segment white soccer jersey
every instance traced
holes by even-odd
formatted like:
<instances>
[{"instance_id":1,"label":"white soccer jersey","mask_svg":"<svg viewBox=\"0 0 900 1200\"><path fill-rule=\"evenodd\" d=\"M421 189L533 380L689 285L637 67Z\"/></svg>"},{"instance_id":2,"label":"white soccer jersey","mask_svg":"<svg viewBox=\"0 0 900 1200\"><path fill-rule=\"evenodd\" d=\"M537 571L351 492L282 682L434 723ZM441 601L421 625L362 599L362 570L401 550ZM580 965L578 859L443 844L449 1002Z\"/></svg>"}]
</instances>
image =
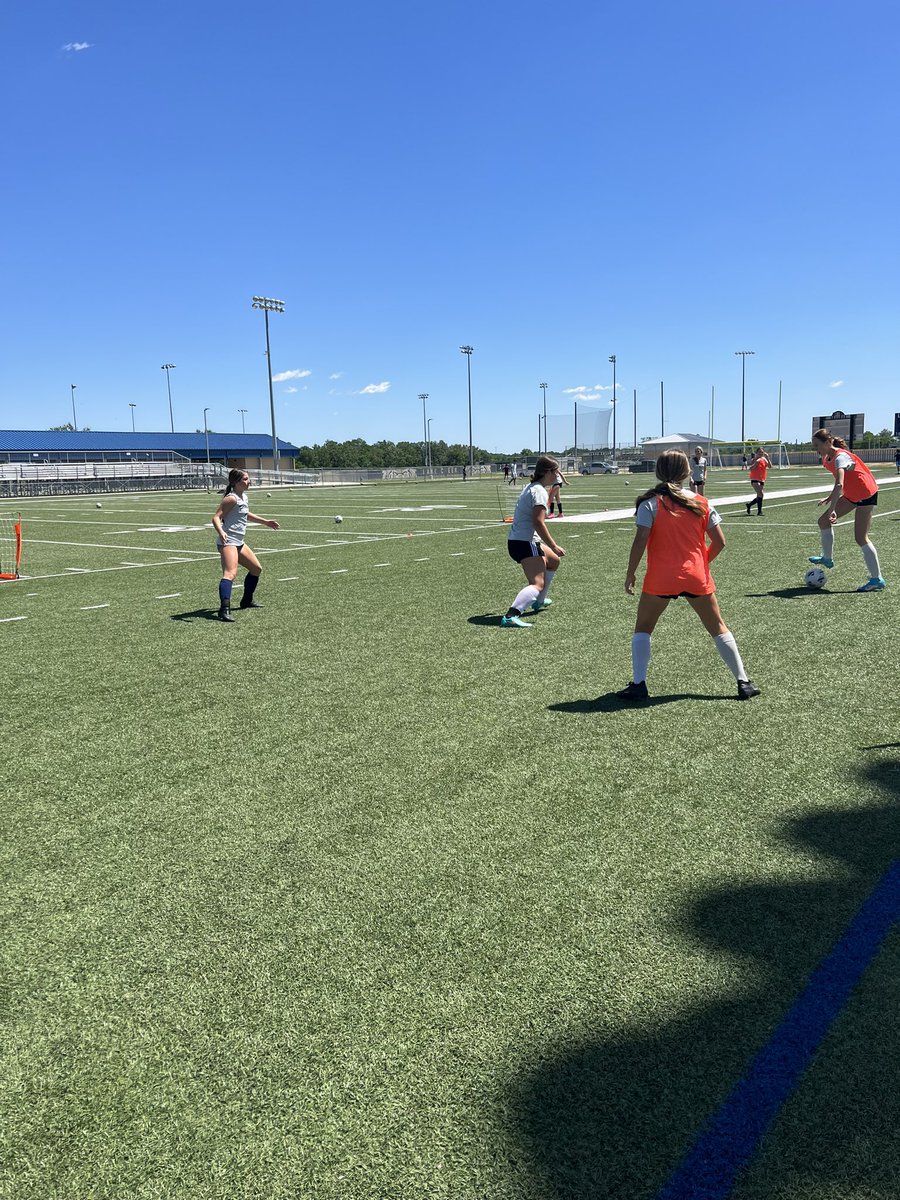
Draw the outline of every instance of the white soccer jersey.
<instances>
[{"instance_id":1,"label":"white soccer jersey","mask_svg":"<svg viewBox=\"0 0 900 1200\"><path fill-rule=\"evenodd\" d=\"M654 523L658 507L658 497L654 496L644 501L638 506L635 516L635 524L640 527L651 528ZM707 532L721 523L721 518L716 509L710 503L708 510Z\"/></svg>"},{"instance_id":2,"label":"white soccer jersey","mask_svg":"<svg viewBox=\"0 0 900 1200\"><path fill-rule=\"evenodd\" d=\"M548 492L543 486L537 483L532 483L524 488L517 502L508 539L529 542L540 540L536 533L534 523L534 508L542 505L546 511L548 507Z\"/></svg>"},{"instance_id":3,"label":"white soccer jersey","mask_svg":"<svg viewBox=\"0 0 900 1200\"><path fill-rule=\"evenodd\" d=\"M225 545L242 545L245 537L249 508L249 503L245 495L242 499L235 493L231 493L234 497L236 503L228 508L221 519L222 526L226 535Z\"/></svg>"}]
</instances>

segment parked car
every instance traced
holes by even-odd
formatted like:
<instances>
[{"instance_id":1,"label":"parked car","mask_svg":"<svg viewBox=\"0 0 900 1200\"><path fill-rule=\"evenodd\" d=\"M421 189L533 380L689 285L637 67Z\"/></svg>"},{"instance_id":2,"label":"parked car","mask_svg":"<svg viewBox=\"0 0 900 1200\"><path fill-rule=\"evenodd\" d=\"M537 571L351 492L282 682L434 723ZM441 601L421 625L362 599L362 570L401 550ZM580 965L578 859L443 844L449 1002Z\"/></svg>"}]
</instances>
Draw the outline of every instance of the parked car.
<instances>
[{"instance_id":1,"label":"parked car","mask_svg":"<svg viewBox=\"0 0 900 1200\"><path fill-rule=\"evenodd\" d=\"M618 474L620 469L617 463L600 461L587 464L582 468L581 475L607 474Z\"/></svg>"}]
</instances>

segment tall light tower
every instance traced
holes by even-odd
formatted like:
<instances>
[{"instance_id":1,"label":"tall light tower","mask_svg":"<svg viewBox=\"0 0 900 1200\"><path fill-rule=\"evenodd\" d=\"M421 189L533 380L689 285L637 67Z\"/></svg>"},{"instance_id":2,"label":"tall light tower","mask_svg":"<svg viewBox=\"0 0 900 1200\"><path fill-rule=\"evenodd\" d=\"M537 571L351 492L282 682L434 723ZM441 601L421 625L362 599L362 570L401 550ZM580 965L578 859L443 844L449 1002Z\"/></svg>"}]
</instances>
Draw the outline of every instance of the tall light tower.
<instances>
[{"instance_id":1,"label":"tall light tower","mask_svg":"<svg viewBox=\"0 0 900 1200\"><path fill-rule=\"evenodd\" d=\"M754 355L754 351L738 351L734 354L741 357L742 361L741 407L741 443L743 444L745 440L745 365L746 357L750 355Z\"/></svg>"},{"instance_id":2,"label":"tall light tower","mask_svg":"<svg viewBox=\"0 0 900 1200\"><path fill-rule=\"evenodd\" d=\"M75 401L75 392L77 384L70 384L73 416L73 422L74 432L78 431Z\"/></svg>"},{"instance_id":3,"label":"tall light tower","mask_svg":"<svg viewBox=\"0 0 900 1200\"><path fill-rule=\"evenodd\" d=\"M615 464L617 457L616 447L617 441L616 418L617 401L616 388L616 354L609 356L609 361L613 367L613 380L612 393L613 415L612 459Z\"/></svg>"},{"instance_id":4,"label":"tall light tower","mask_svg":"<svg viewBox=\"0 0 900 1200\"><path fill-rule=\"evenodd\" d=\"M136 403L132 402L129 402L129 407L131 410L132 428L134 434L135 431L135 413Z\"/></svg>"},{"instance_id":5,"label":"tall light tower","mask_svg":"<svg viewBox=\"0 0 900 1200\"><path fill-rule=\"evenodd\" d=\"M545 455L548 453L547 430L546 392L548 385L546 382L541 382L538 386L542 389L543 395L543 438L544 444L543 451ZM540 453L540 443L538 449Z\"/></svg>"},{"instance_id":6,"label":"tall light tower","mask_svg":"<svg viewBox=\"0 0 900 1200\"><path fill-rule=\"evenodd\" d=\"M460 346L460 351L466 355L467 363L468 395L469 442L469 464L470 472L474 467L473 445L472 428L472 403L471 380L471 358L474 348L468 345Z\"/></svg>"},{"instance_id":7,"label":"tall light tower","mask_svg":"<svg viewBox=\"0 0 900 1200\"><path fill-rule=\"evenodd\" d=\"M419 393L418 398L422 401L423 411L424 455L424 467L427 478L429 462L428 448L429 444L428 433L428 425L426 411L426 402L429 397L429 393Z\"/></svg>"},{"instance_id":8,"label":"tall light tower","mask_svg":"<svg viewBox=\"0 0 900 1200\"><path fill-rule=\"evenodd\" d=\"M252 308L263 310L265 319L266 349L272 437L273 453L273 466L277 476L280 472L280 462L276 431L276 424L269 338L269 312L283 313L285 309L284 301L258 296L253 296L252 301Z\"/></svg>"},{"instance_id":9,"label":"tall light tower","mask_svg":"<svg viewBox=\"0 0 900 1200\"><path fill-rule=\"evenodd\" d=\"M206 455L208 476L211 476L211 467L209 445L209 436L207 416L209 409L207 406L203 411L204 429L206 448Z\"/></svg>"},{"instance_id":10,"label":"tall light tower","mask_svg":"<svg viewBox=\"0 0 900 1200\"><path fill-rule=\"evenodd\" d=\"M174 433L174 423L169 373L171 369L176 369L176 364L166 363L161 367L166 373L166 378L169 410L170 414L170 428L172 433Z\"/></svg>"},{"instance_id":11,"label":"tall light tower","mask_svg":"<svg viewBox=\"0 0 900 1200\"><path fill-rule=\"evenodd\" d=\"M238 410L241 415L242 429L242 434L245 434L245 415L248 410L241 408Z\"/></svg>"}]
</instances>

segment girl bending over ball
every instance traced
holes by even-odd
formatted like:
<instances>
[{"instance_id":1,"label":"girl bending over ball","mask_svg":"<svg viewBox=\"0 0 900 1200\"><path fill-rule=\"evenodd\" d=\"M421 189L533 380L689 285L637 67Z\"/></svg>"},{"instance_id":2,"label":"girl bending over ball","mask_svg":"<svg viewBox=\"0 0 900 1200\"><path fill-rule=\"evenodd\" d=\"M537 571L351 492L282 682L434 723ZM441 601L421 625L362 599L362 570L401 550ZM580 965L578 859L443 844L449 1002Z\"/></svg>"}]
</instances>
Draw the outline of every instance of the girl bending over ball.
<instances>
[{"instance_id":1,"label":"girl bending over ball","mask_svg":"<svg viewBox=\"0 0 900 1200\"><path fill-rule=\"evenodd\" d=\"M632 642L633 681L616 695L623 700L638 701L648 698L646 678L651 655L651 636L660 617L671 600L684 597L697 614L736 681L738 699L747 700L760 694L760 689L748 678L735 639L722 621L708 564L725 546L719 515L706 498L683 490L691 469L685 453L670 449L656 460L657 486L636 498L636 531L626 572L625 591L633 596L637 570L646 549L647 561Z\"/></svg>"},{"instance_id":2,"label":"girl bending over ball","mask_svg":"<svg viewBox=\"0 0 900 1200\"><path fill-rule=\"evenodd\" d=\"M276 530L280 527L278 522L257 516L250 512L246 492L250 485L250 476L244 470L234 469L229 472L227 489L212 519L217 538L216 544L221 556L222 576L219 586L220 607L217 615L219 620L231 623L231 595L239 564L247 569L240 609L263 607L253 598L262 568L256 556L243 543L248 520Z\"/></svg>"},{"instance_id":3,"label":"girl bending over ball","mask_svg":"<svg viewBox=\"0 0 900 1200\"><path fill-rule=\"evenodd\" d=\"M854 510L855 539L862 552L869 575L868 580L856 591L863 592L884 590L886 583L881 574L878 553L868 536L874 509L878 499L878 486L868 466L848 449L846 442L823 428L813 434L813 447L821 457L822 464L834 477L834 485L830 495L816 503L827 506L818 523L823 553L809 557L809 562L828 568L833 568L834 525L838 518Z\"/></svg>"},{"instance_id":4,"label":"girl bending over ball","mask_svg":"<svg viewBox=\"0 0 900 1200\"><path fill-rule=\"evenodd\" d=\"M530 484L524 488L517 502L508 537L508 553L523 569L528 584L518 594L501 622L501 626L529 628L530 624L521 618L527 608L537 613L553 604L547 595L564 552L547 530L548 492L559 472L559 463L553 458L541 456L537 460Z\"/></svg>"}]
</instances>

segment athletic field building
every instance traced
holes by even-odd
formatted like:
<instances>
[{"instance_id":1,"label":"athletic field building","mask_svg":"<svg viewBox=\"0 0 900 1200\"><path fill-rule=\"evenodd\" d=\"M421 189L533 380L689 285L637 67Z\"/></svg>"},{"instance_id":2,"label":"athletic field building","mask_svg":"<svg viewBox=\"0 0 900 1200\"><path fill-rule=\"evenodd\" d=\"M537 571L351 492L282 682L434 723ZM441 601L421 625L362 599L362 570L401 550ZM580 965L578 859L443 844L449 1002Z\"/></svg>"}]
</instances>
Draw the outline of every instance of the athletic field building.
<instances>
[{"instance_id":1,"label":"athletic field building","mask_svg":"<svg viewBox=\"0 0 900 1200\"><path fill-rule=\"evenodd\" d=\"M192 464L218 464L223 467L250 470L275 470L272 438L268 434L139 432L0 430L0 466L7 464L29 465L109 463L126 464L154 461L179 461ZM278 438L280 469L291 470L300 448Z\"/></svg>"}]
</instances>

